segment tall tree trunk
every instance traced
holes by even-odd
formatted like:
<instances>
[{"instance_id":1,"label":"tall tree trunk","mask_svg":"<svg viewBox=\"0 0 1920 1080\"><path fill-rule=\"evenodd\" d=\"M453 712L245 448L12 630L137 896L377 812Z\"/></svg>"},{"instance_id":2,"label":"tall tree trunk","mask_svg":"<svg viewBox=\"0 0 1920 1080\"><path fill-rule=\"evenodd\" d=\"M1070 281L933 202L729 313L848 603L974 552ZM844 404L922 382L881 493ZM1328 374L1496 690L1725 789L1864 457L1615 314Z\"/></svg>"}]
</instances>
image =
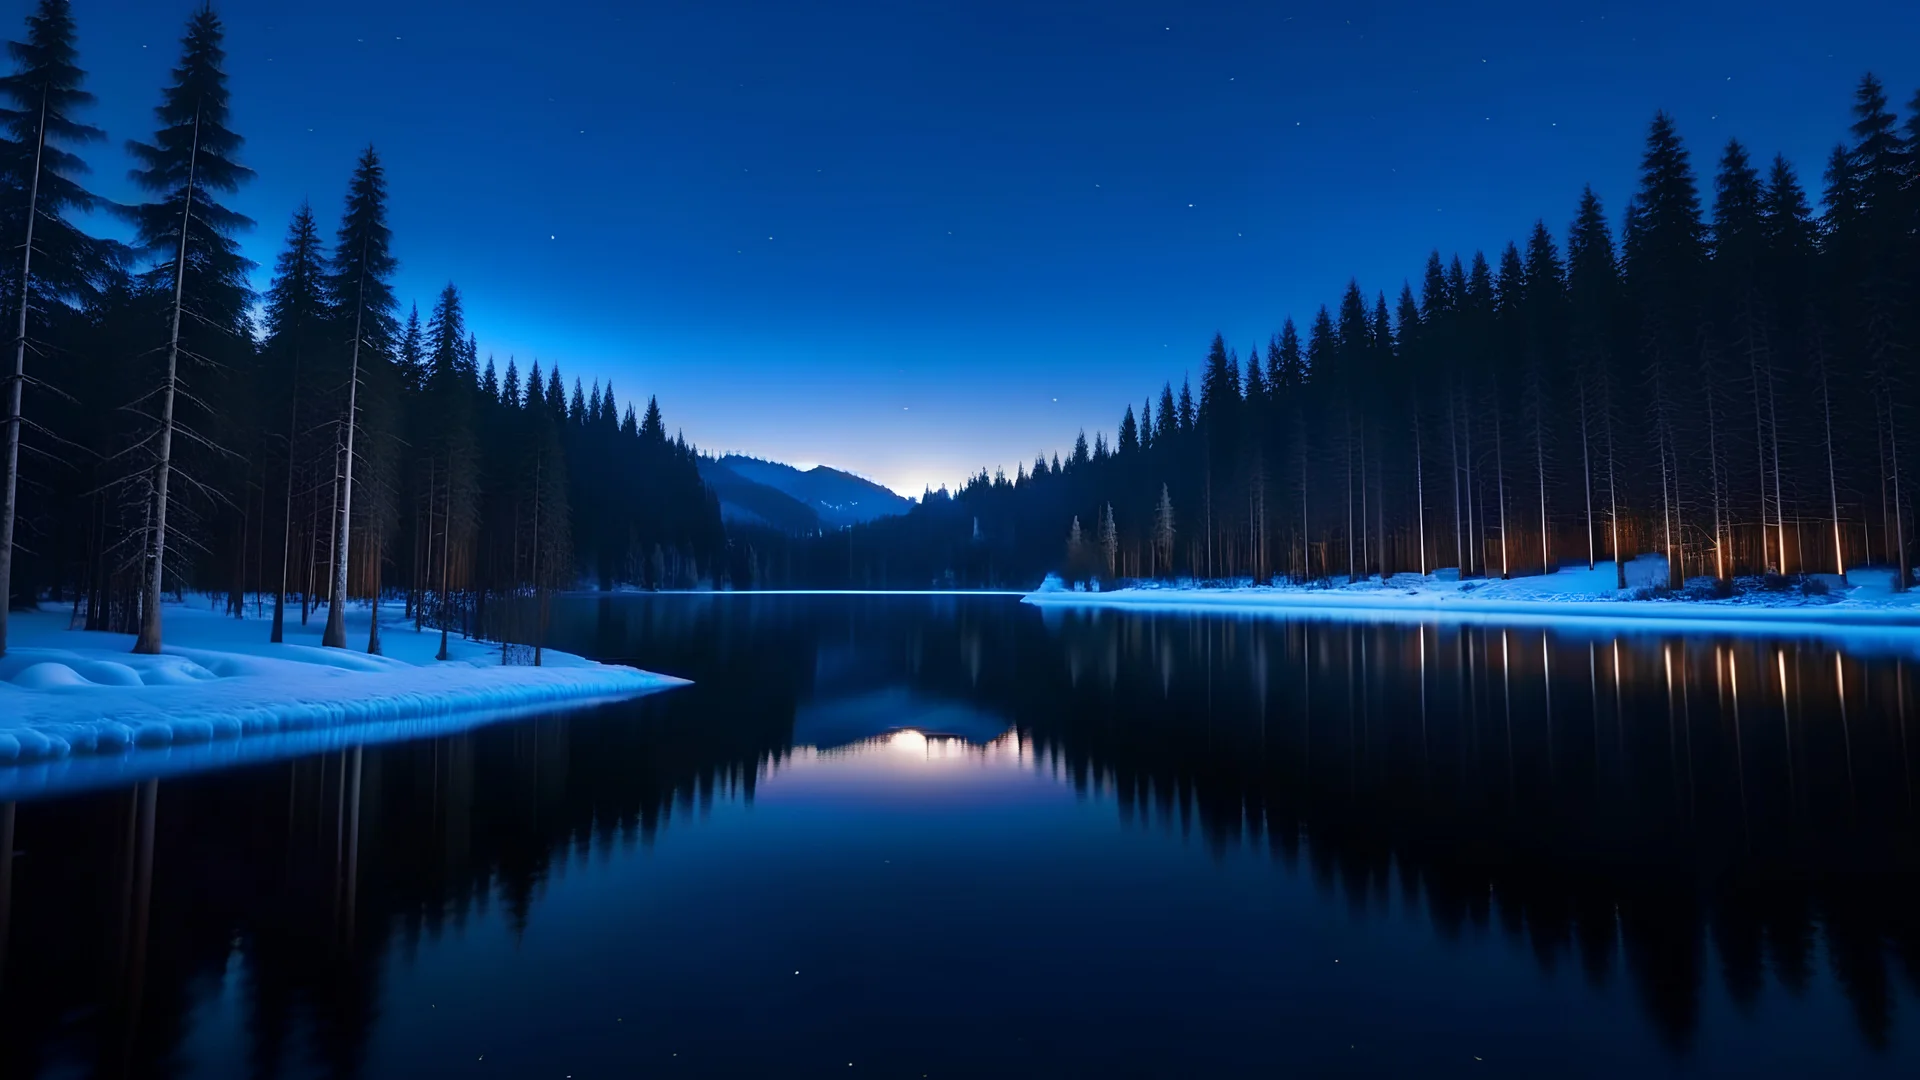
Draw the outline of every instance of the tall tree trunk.
<instances>
[{"instance_id":1,"label":"tall tree trunk","mask_svg":"<svg viewBox=\"0 0 1920 1080\"><path fill-rule=\"evenodd\" d=\"M452 494L451 482L453 474L450 455L448 481L444 512L442 516L443 532L441 545L440 600L440 623L441 639L436 659L443 661L450 659L449 644L450 603L449 588Z\"/></svg>"},{"instance_id":2,"label":"tall tree trunk","mask_svg":"<svg viewBox=\"0 0 1920 1080\"><path fill-rule=\"evenodd\" d=\"M161 595L163 586L171 455L186 258L192 215L191 209L195 179L200 115L196 107L189 161L189 171L184 192L180 239L175 266L175 285L166 375L162 398L158 448L152 497L145 601L140 630L133 651L139 654L158 654L162 646Z\"/></svg>"},{"instance_id":3,"label":"tall tree trunk","mask_svg":"<svg viewBox=\"0 0 1920 1080\"><path fill-rule=\"evenodd\" d=\"M293 514L295 463L295 446L297 441L300 352L296 342L288 434L285 503L283 530L282 564L279 587L276 596L270 638L271 643L282 643L284 639L284 616L292 547L291 543Z\"/></svg>"},{"instance_id":4,"label":"tall tree trunk","mask_svg":"<svg viewBox=\"0 0 1920 1080\"><path fill-rule=\"evenodd\" d=\"M1346 465L1346 476L1345 480L1347 509L1347 523L1346 536L1348 556L1347 565L1347 578L1350 585L1356 578L1353 482L1353 443L1351 411L1349 407L1346 417L1344 456Z\"/></svg>"},{"instance_id":5,"label":"tall tree trunk","mask_svg":"<svg viewBox=\"0 0 1920 1080\"><path fill-rule=\"evenodd\" d=\"M1893 591L1903 593L1909 590L1911 582L1911 569L1908 549L1904 534L1904 504L1900 478L1900 468L1897 437L1897 418L1894 413L1893 395L1888 391L1888 435L1890 456L1892 463L1892 485L1895 553L1893 559L1896 575Z\"/></svg>"},{"instance_id":6,"label":"tall tree trunk","mask_svg":"<svg viewBox=\"0 0 1920 1080\"><path fill-rule=\"evenodd\" d=\"M1616 589L1626 589L1625 561L1620 544L1619 517L1616 471L1616 456L1613 436L1611 407L1607 407L1607 411L1603 415L1603 433L1606 443L1606 459L1609 506L1609 522L1612 556L1616 569Z\"/></svg>"},{"instance_id":7,"label":"tall tree trunk","mask_svg":"<svg viewBox=\"0 0 1920 1080\"><path fill-rule=\"evenodd\" d=\"M1539 485L1539 502L1543 574L1552 574L1555 569L1550 552L1550 534L1548 521L1547 494L1544 466L1544 434L1543 430L1545 403L1536 376L1534 430L1536 445L1536 468Z\"/></svg>"},{"instance_id":8,"label":"tall tree trunk","mask_svg":"<svg viewBox=\"0 0 1920 1080\"><path fill-rule=\"evenodd\" d=\"M370 242L370 233L363 241L350 369L348 410L345 419L344 446L337 528L338 554L334 570L334 602L330 604L327 624L322 637L322 647L345 648L344 610L347 594L355 432L357 424L358 363L362 344L367 246Z\"/></svg>"},{"instance_id":9,"label":"tall tree trunk","mask_svg":"<svg viewBox=\"0 0 1920 1080\"><path fill-rule=\"evenodd\" d=\"M1303 441L1300 460L1301 474L1301 504L1302 508L1301 529L1302 551L1301 577L1303 582L1311 579L1310 539L1308 519L1308 466L1305 446Z\"/></svg>"},{"instance_id":10,"label":"tall tree trunk","mask_svg":"<svg viewBox=\"0 0 1920 1080\"><path fill-rule=\"evenodd\" d=\"M1417 507L1419 555L1418 564L1423 578L1429 574L1429 567L1425 537L1424 480L1421 431L1417 406L1414 413L1414 427L1416 458L1416 501Z\"/></svg>"},{"instance_id":11,"label":"tall tree trunk","mask_svg":"<svg viewBox=\"0 0 1920 1080\"><path fill-rule=\"evenodd\" d=\"M1362 579L1370 575L1374 564L1369 542L1368 515L1368 476L1365 431L1365 422L1363 418L1361 425L1359 440L1360 472L1360 550L1361 564L1360 571Z\"/></svg>"},{"instance_id":12,"label":"tall tree trunk","mask_svg":"<svg viewBox=\"0 0 1920 1080\"><path fill-rule=\"evenodd\" d=\"M1496 401L1495 423L1496 431L1496 489L1499 506L1500 547L1502 568L1501 579L1506 580L1511 578L1507 518L1507 502L1504 489L1504 471L1502 423Z\"/></svg>"},{"instance_id":13,"label":"tall tree trunk","mask_svg":"<svg viewBox=\"0 0 1920 1080\"><path fill-rule=\"evenodd\" d=\"M1787 552L1784 530L1784 500L1781 487L1782 479L1779 455L1779 428L1775 411L1772 369L1770 364L1765 371L1767 379L1767 403L1769 436L1772 452L1772 469L1774 485L1774 518L1777 536L1776 549L1779 553L1780 573L1788 573ZM1804 567L1804 557L1800 563Z\"/></svg>"},{"instance_id":14,"label":"tall tree trunk","mask_svg":"<svg viewBox=\"0 0 1920 1080\"><path fill-rule=\"evenodd\" d=\"M1717 413L1712 387L1711 374L1708 373L1706 396L1709 443L1710 488L1713 506L1713 536L1716 580L1724 584L1732 581L1726 558L1727 538L1725 533L1723 513L1722 468L1718 454Z\"/></svg>"},{"instance_id":15,"label":"tall tree trunk","mask_svg":"<svg viewBox=\"0 0 1920 1080\"><path fill-rule=\"evenodd\" d=\"M1832 424L1832 415L1828 367L1824 353L1819 356L1818 369L1822 401L1825 445L1828 470L1831 518L1835 550L1834 557L1835 571L1844 586L1847 582L1840 516L1837 497L1837 471L1835 465Z\"/></svg>"},{"instance_id":16,"label":"tall tree trunk","mask_svg":"<svg viewBox=\"0 0 1920 1080\"><path fill-rule=\"evenodd\" d=\"M1766 433L1762 405L1762 382L1759 369L1758 352L1749 332L1748 349L1756 431L1756 451L1760 492L1760 511L1762 550L1762 572L1774 569L1769 531L1766 451ZM1779 571L1784 573L1784 554L1779 565Z\"/></svg>"},{"instance_id":17,"label":"tall tree trunk","mask_svg":"<svg viewBox=\"0 0 1920 1080\"><path fill-rule=\"evenodd\" d=\"M1589 559L1589 571L1594 570L1597 562L1595 548L1595 537L1593 517L1592 475L1586 378L1583 372L1579 387L1579 403L1583 476L1585 503L1585 528Z\"/></svg>"},{"instance_id":18,"label":"tall tree trunk","mask_svg":"<svg viewBox=\"0 0 1920 1080\"><path fill-rule=\"evenodd\" d=\"M1450 447L1452 462L1451 472L1453 496L1456 574L1461 577L1466 576L1467 570L1464 555L1464 538L1462 530L1461 467L1457 411L1454 396L1450 394L1448 403Z\"/></svg>"},{"instance_id":19,"label":"tall tree trunk","mask_svg":"<svg viewBox=\"0 0 1920 1080\"><path fill-rule=\"evenodd\" d=\"M370 627L367 650L370 655L382 655L380 631L381 580L383 544L380 527L376 523L372 528L369 555L369 574L371 606Z\"/></svg>"},{"instance_id":20,"label":"tall tree trunk","mask_svg":"<svg viewBox=\"0 0 1920 1080\"><path fill-rule=\"evenodd\" d=\"M0 658L7 652L12 586L13 539L17 513L18 457L22 420L25 351L31 292L31 259L37 212L37 196L46 139L46 121L49 87L43 85L23 249L15 362L7 391L6 441L4 491L0 495Z\"/></svg>"},{"instance_id":21,"label":"tall tree trunk","mask_svg":"<svg viewBox=\"0 0 1920 1080\"><path fill-rule=\"evenodd\" d=\"M1471 437L1471 415L1463 420L1466 508L1466 518L1469 537L1474 540L1474 548L1469 550L1463 558L1462 577L1470 575L1475 567L1484 563L1484 529L1478 526L1475 515L1473 465L1473 453Z\"/></svg>"}]
</instances>

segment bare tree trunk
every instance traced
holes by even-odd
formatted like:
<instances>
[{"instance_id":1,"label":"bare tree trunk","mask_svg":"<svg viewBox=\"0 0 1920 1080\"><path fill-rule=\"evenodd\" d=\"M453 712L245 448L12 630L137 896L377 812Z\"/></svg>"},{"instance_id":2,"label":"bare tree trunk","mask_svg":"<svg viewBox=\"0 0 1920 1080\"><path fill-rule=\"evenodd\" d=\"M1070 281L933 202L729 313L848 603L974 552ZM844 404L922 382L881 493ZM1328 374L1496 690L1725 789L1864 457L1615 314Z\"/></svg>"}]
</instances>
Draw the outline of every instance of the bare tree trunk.
<instances>
[{"instance_id":1,"label":"bare tree trunk","mask_svg":"<svg viewBox=\"0 0 1920 1080\"><path fill-rule=\"evenodd\" d=\"M1713 524L1715 571L1716 581L1728 583L1731 579L1726 560L1726 537L1723 522L1722 468L1718 454L1717 425L1717 412L1709 373L1706 395L1709 442L1709 454L1710 484L1713 506Z\"/></svg>"},{"instance_id":2,"label":"bare tree trunk","mask_svg":"<svg viewBox=\"0 0 1920 1080\"><path fill-rule=\"evenodd\" d=\"M1908 591L1911 583L1911 569L1908 549L1904 534L1904 511L1901 485L1897 435L1897 418L1894 413L1894 401L1890 390L1888 395L1888 423L1889 455L1892 461L1893 507L1894 530L1896 549L1893 561L1896 572L1894 591L1902 593Z\"/></svg>"},{"instance_id":3,"label":"bare tree trunk","mask_svg":"<svg viewBox=\"0 0 1920 1080\"><path fill-rule=\"evenodd\" d=\"M1467 530L1476 545L1463 556L1462 578L1471 574L1476 566L1484 563L1484 529L1477 527L1474 506L1473 454L1471 438L1471 415L1463 421L1466 507Z\"/></svg>"},{"instance_id":4,"label":"bare tree trunk","mask_svg":"<svg viewBox=\"0 0 1920 1080\"><path fill-rule=\"evenodd\" d=\"M1596 568L1595 538L1593 515L1592 477L1589 430L1589 413L1587 395L1586 377L1583 371L1579 386L1579 404L1584 491L1585 497L1585 528L1589 557L1589 571Z\"/></svg>"},{"instance_id":5,"label":"bare tree trunk","mask_svg":"<svg viewBox=\"0 0 1920 1080\"><path fill-rule=\"evenodd\" d=\"M1616 568L1616 589L1625 589L1627 585L1625 570L1625 561L1620 544L1618 500L1617 496L1616 459L1612 427L1611 408L1603 416L1603 432L1606 442L1606 463L1608 475L1607 479L1609 503L1609 521L1612 555Z\"/></svg>"},{"instance_id":6,"label":"bare tree trunk","mask_svg":"<svg viewBox=\"0 0 1920 1080\"><path fill-rule=\"evenodd\" d=\"M17 514L18 457L22 420L25 351L31 292L31 259L37 212L37 196L46 139L46 122L49 88L43 85L23 250L15 363L8 384L4 491L0 495L0 658L7 652L12 582L13 539Z\"/></svg>"},{"instance_id":7,"label":"bare tree trunk","mask_svg":"<svg viewBox=\"0 0 1920 1080\"><path fill-rule=\"evenodd\" d=\"M275 606L270 637L271 643L282 643L284 639L284 613L290 565L295 455L294 449L297 437L298 397L300 354L296 344L292 401L290 405L289 431L287 449L288 458L286 475L285 514L283 528L282 570Z\"/></svg>"},{"instance_id":8,"label":"bare tree trunk","mask_svg":"<svg viewBox=\"0 0 1920 1080\"><path fill-rule=\"evenodd\" d=\"M1762 409L1761 380L1759 370L1758 354L1749 335L1748 348L1756 430L1756 449L1760 490L1760 510L1762 549L1762 571L1774 569L1772 559L1769 535L1766 450L1766 432ZM1784 552L1779 567L1780 572L1784 572Z\"/></svg>"},{"instance_id":9,"label":"bare tree trunk","mask_svg":"<svg viewBox=\"0 0 1920 1080\"><path fill-rule=\"evenodd\" d=\"M1348 572L1347 577L1350 584L1355 580L1355 542L1353 493L1352 428L1351 412L1349 408L1346 419L1344 455L1346 466L1347 533L1346 537L1348 554L1347 567Z\"/></svg>"},{"instance_id":10,"label":"bare tree trunk","mask_svg":"<svg viewBox=\"0 0 1920 1080\"><path fill-rule=\"evenodd\" d=\"M1459 576L1464 577L1467 571L1464 555L1464 538L1462 530L1461 505L1461 468L1457 411L1454 397L1450 393L1448 402L1450 447L1452 462L1451 470L1454 508L1456 570Z\"/></svg>"},{"instance_id":11,"label":"bare tree trunk","mask_svg":"<svg viewBox=\"0 0 1920 1080\"><path fill-rule=\"evenodd\" d=\"M1425 537L1424 486L1424 476L1421 432L1417 405L1414 412L1414 429L1416 449L1416 498L1418 521L1419 564L1421 576L1426 577L1429 572Z\"/></svg>"},{"instance_id":12,"label":"bare tree trunk","mask_svg":"<svg viewBox=\"0 0 1920 1080\"><path fill-rule=\"evenodd\" d=\"M1495 417L1496 437L1496 488L1499 507L1500 548L1503 580L1510 579L1510 571L1507 517L1507 503L1504 490L1504 471L1502 426L1499 412L1496 407Z\"/></svg>"},{"instance_id":13,"label":"bare tree trunk","mask_svg":"<svg viewBox=\"0 0 1920 1080\"><path fill-rule=\"evenodd\" d=\"M1302 552L1301 575L1303 582L1311 579L1308 514L1308 468L1305 446L1303 441L1301 455L1301 499L1302 511L1301 528Z\"/></svg>"},{"instance_id":14,"label":"bare tree trunk","mask_svg":"<svg viewBox=\"0 0 1920 1080\"><path fill-rule=\"evenodd\" d=\"M1767 377L1767 403L1769 434L1772 449L1774 492L1774 516L1777 538L1776 548L1780 559L1780 571L1783 575L1788 572L1784 526L1784 500L1781 487L1782 479L1779 457L1779 430L1775 411L1772 369L1770 364L1765 372Z\"/></svg>"},{"instance_id":15,"label":"bare tree trunk","mask_svg":"<svg viewBox=\"0 0 1920 1080\"><path fill-rule=\"evenodd\" d=\"M354 338L351 354L348 409L345 419L343 470L340 475L341 491L338 508L338 557L334 570L334 602L330 606L327 624L322 637L322 647L345 648L344 610L347 592L355 433L357 422L358 363L362 344L367 246L371 235L364 237L355 313Z\"/></svg>"},{"instance_id":16,"label":"bare tree trunk","mask_svg":"<svg viewBox=\"0 0 1920 1080\"><path fill-rule=\"evenodd\" d=\"M1375 518L1375 540L1378 572L1382 581L1386 581L1390 573L1386 544L1387 538L1384 528L1384 479L1382 472L1384 460L1377 452L1374 468L1375 487L1373 503Z\"/></svg>"},{"instance_id":17,"label":"bare tree trunk","mask_svg":"<svg viewBox=\"0 0 1920 1080\"><path fill-rule=\"evenodd\" d=\"M1673 521L1670 487L1671 472L1669 467L1670 459L1667 427L1664 416L1659 422L1660 429L1657 440L1659 448L1663 511L1663 540L1668 562L1668 588L1678 588L1683 581L1683 571L1679 565Z\"/></svg>"},{"instance_id":18,"label":"bare tree trunk","mask_svg":"<svg viewBox=\"0 0 1920 1080\"><path fill-rule=\"evenodd\" d=\"M1367 490L1368 476L1365 433L1365 420L1361 425L1359 440L1360 470L1360 540L1361 574L1363 578L1369 576L1374 565L1369 543L1368 514L1368 494Z\"/></svg>"},{"instance_id":19,"label":"bare tree trunk","mask_svg":"<svg viewBox=\"0 0 1920 1080\"><path fill-rule=\"evenodd\" d=\"M1880 458L1879 483L1883 507L1882 529L1883 537L1883 547L1889 559L1893 558L1891 529L1892 525L1892 516L1887 499L1887 456L1885 428L1878 402L1876 400L1876 436L1877 448Z\"/></svg>"},{"instance_id":20,"label":"bare tree trunk","mask_svg":"<svg viewBox=\"0 0 1920 1080\"><path fill-rule=\"evenodd\" d=\"M192 214L191 209L197 162L197 150L200 118L196 107L187 181L184 193L180 240L175 265L175 286L166 378L162 398L158 454L152 499L153 514L149 539L146 596L141 626L133 651L139 654L158 654L162 646L161 596L163 585L171 454L186 257Z\"/></svg>"},{"instance_id":21,"label":"bare tree trunk","mask_svg":"<svg viewBox=\"0 0 1920 1080\"><path fill-rule=\"evenodd\" d=\"M380 618L383 547L381 530L377 524L371 527L371 549L369 553L369 574L371 607L370 616L370 627L367 651L370 655L380 655L382 651L380 635Z\"/></svg>"},{"instance_id":22,"label":"bare tree trunk","mask_svg":"<svg viewBox=\"0 0 1920 1080\"><path fill-rule=\"evenodd\" d=\"M1837 498L1837 472L1834 458L1829 374L1824 351L1818 360L1818 369L1822 401L1825 444L1829 478L1830 507L1835 548L1835 571L1844 586L1847 582L1840 516Z\"/></svg>"},{"instance_id":23,"label":"bare tree trunk","mask_svg":"<svg viewBox=\"0 0 1920 1080\"><path fill-rule=\"evenodd\" d=\"M1536 377L1534 429L1536 445L1536 468L1539 485L1539 501L1543 570L1543 574L1551 574L1556 570L1550 554L1550 534L1548 521L1547 494L1544 467L1544 438L1543 423L1545 406L1544 397Z\"/></svg>"},{"instance_id":24,"label":"bare tree trunk","mask_svg":"<svg viewBox=\"0 0 1920 1080\"><path fill-rule=\"evenodd\" d=\"M541 667L546 619L545 595L540 576L540 551L541 545L540 514L543 491L544 453L536 456L535 486L533 502L532 567L531 579L535 589L536 605L536 622L534 648L534 666Z\"/></svg>"},{"instance_id":25,"label":"bare tree trunk","mask_svg":"<svg viewBox=\"0 0 1920 1080\"><path fill-rule=\"evenodd\" d=\"M450 565L452 492L451 487L452 471L450 454L449 482L447 486L446 503L443 519L444 533L441 546L440 619L441 640L436 659L443 661L451 659L448 647L449 599L449 575Z\"/></svg>"}]
</instances>

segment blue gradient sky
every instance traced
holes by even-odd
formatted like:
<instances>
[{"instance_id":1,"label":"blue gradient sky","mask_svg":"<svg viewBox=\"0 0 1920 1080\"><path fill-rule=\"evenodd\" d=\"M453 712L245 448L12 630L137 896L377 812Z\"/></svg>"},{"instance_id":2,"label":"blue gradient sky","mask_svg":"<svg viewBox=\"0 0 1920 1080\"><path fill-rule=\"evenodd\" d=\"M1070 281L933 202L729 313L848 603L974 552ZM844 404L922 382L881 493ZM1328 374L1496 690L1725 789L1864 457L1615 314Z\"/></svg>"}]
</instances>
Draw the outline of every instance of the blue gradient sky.
<instances>
[{"instance_id":1,"label":"blue gradient sky","mask_svg":"<svg viewBox=\"0 0 1920 1080\"><path fill-rule=\"evenodd\" d=\"M1875 1L1837 10L1803 3L1288 3L693 0L332 0L326 4L225 0L236 127L259 178L231 203L260 222L244 245L266 274L293 208L309 197L331 230L356 149L373 140L389 165L402 295L426 305L449 278L461 285L483 353L560 363L566 376L613 378L623 397L657 392L670 423L704 448L848 468L908 493L1069 446L1077 428L1112 430L1122 409L1195 367L1216 329L1243 351L1338 293L1350 276L1392 295L1432 248L1493 251L1543 217L1560 233L1587 181L1616 213L1632 185L1643 128L1656 108L1672 110L1702 166L1736 133L1762 158L1785 151L1815 191L1826 152L1843 134L1853 81L1870 67L1904 104L1920 82L1920 4ZM101 194L133 200L121 143L147 135L192 0L76 0L83 56L112 145L89 150Z\"/></svg>"}]
</instances>

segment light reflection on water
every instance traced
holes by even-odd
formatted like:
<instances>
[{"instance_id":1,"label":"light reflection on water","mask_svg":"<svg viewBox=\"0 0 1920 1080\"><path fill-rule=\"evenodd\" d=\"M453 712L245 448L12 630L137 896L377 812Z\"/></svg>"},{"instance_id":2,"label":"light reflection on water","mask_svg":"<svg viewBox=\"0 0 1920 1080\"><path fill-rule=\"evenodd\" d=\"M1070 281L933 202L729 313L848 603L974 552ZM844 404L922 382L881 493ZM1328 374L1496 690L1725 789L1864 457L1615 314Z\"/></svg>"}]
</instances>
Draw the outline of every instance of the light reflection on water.
<instances>
[{"instance_id":1,"label":"light reflection on water","mask_svg":"<svg viewBox=\"0 0 1920 1080\"><path fill-rule=\"evenodd\" d=\"M0 1074L28 1076L63 1065L156 1075L421 1075L485 1061L511 1075L682 1070L698 1075L844 1075L848 1065L889 1075L1236 1075L1292 1069L1314 1073L1904 1072L1915 1066L1920 946L1906 658L1810 639L1116 614L1043 616L1004 597L628 597L559 608L557 646L636 660L697 681L690 689L627 705L17 807L10 946L0 973Z\"/></svg>"}]
</instances>

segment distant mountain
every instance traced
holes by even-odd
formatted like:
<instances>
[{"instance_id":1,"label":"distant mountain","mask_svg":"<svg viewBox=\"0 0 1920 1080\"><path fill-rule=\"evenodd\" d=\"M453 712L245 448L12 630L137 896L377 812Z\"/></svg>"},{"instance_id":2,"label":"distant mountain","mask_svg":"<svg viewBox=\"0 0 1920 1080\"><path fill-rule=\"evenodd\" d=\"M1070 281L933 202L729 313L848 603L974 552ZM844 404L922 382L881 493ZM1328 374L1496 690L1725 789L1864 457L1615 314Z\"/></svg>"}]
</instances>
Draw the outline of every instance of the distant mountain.
<instances>
[{"instance_id":1,"label":"distant mountain","mask_svg":"<svg viewBox=\"0 0 1920 1080\"><path fill-rule=\"evenodd\" d=\"M780 490L745 478L716 459L701 457L698 461L699 475L719 499L722 519L727 522L768 527L791 534L811 534L821 529L821 518L811 507Z\"/></svg>"},{"instance_id":2,"label":"distant mountain","mask_svg":"<svg viewBox=\"0 0 1920 1080\"><path fill-rule=\"evenodd\" d=\"M737 455L727 455L716 460L702 459L702 476L728 474L734 479L783 495L814 515L817 525L794 527L781 521L802 521L786 509L769 516L769 510L779 505L763 495L750 495L742 488L734 488L736 513L749 512L775 527L797 532L823 526L831 530L909 511L914 503L878 484L824 465L803 471L788 465ZM722 500L723 517L727 514L728 492L709 478ZM742 515L735 520L749 520Z\"/></svg>"}]
</instances>

